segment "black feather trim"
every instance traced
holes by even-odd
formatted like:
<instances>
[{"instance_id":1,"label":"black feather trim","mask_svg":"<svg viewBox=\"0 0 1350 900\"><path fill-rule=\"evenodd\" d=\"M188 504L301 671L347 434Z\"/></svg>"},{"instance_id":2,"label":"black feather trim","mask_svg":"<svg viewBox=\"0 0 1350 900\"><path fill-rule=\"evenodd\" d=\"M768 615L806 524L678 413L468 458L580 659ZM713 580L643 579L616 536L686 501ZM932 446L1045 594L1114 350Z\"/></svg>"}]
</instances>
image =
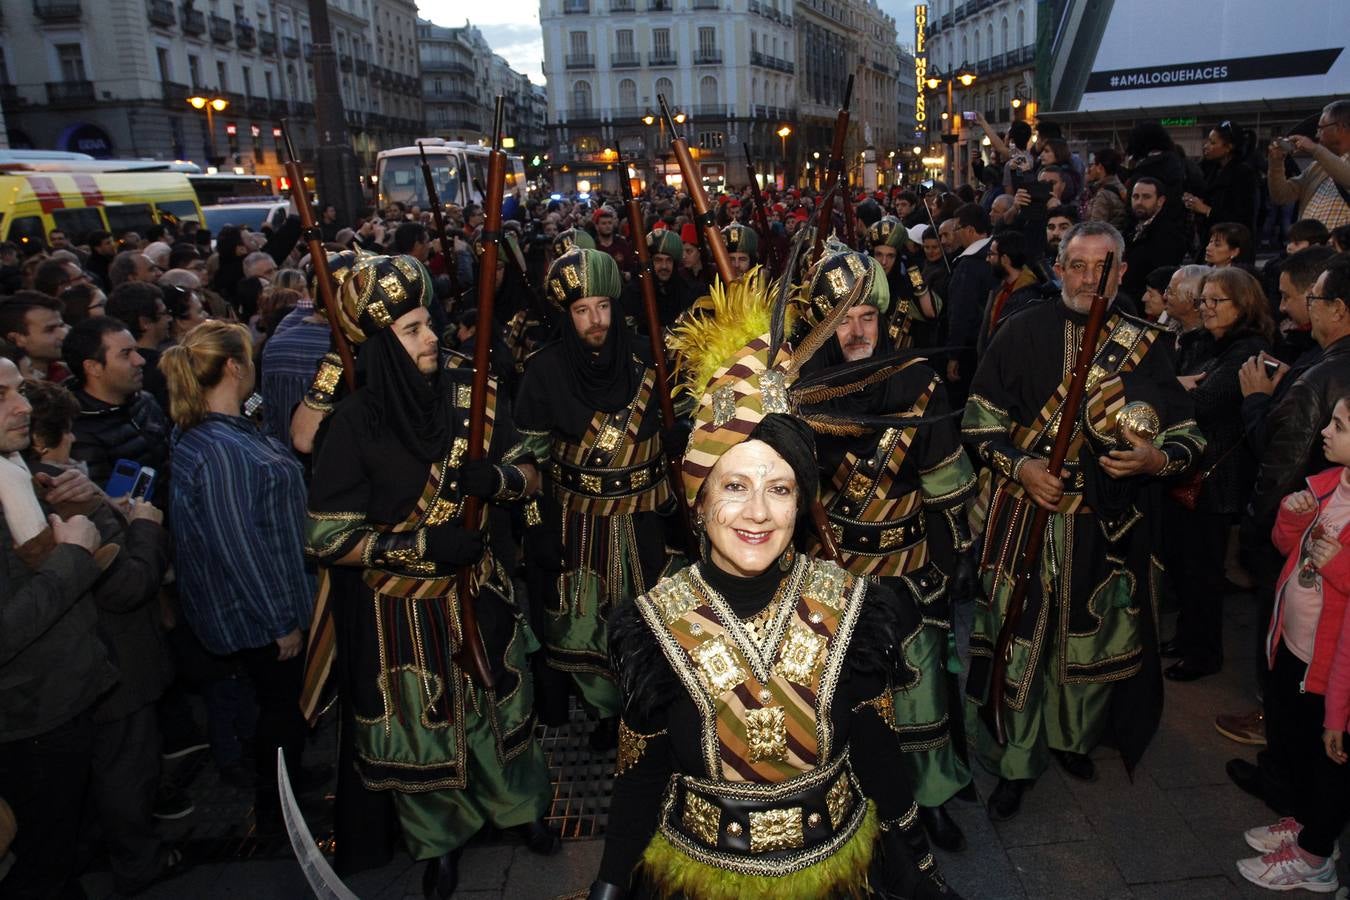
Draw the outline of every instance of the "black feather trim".
<instances>
[{"instance_id":1,"label":"black feather trim","mask_svg":"<svg viewBox=\"0 0 1350 900\"><path fill-rule=\"evenodd\" d=\"M660 717L660 711L678 697L685 696L685 692L652 631L634 603L624 603L609 621L608 636L611 665L618 678L624 706L623 717L631 726L639 729Z\"/></svg>"},{"instance_id":2,"label":"black feather trim","mask_svg":"<svg viewBox=\"0 0 1350 900\"><path fill-rule=\"evenodd\" d=\"M923 625L922 620L913 604L906 604L888 587L872 578L862 601L864 605L856 625L848 651L848 662L852 672L883 677L894 688L902 688L911 679L903 660L903 647Z\"/></svg>"}]
</instances>

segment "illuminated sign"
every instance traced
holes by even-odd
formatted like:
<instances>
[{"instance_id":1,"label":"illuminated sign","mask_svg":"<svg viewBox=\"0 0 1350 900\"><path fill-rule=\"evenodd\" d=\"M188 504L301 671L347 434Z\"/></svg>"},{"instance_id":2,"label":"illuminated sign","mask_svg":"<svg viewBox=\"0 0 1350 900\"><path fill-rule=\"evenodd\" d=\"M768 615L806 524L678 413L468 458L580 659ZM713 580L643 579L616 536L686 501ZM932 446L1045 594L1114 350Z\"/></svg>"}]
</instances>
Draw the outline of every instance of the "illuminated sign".
<instances>
[{"instance_id":1,"label":"illuminated sign","mask_svg":"<svg viewBox=\"0 0 1350 900\"><path fill-rule=\"evenodd\" d=\"M925 126L927 121L926 100L927 56L926 43L927 5L917 5L914 10L915 24L915 37L914 50L916 94L915 121L916 127Z\"/></svg>"}]
</instances>

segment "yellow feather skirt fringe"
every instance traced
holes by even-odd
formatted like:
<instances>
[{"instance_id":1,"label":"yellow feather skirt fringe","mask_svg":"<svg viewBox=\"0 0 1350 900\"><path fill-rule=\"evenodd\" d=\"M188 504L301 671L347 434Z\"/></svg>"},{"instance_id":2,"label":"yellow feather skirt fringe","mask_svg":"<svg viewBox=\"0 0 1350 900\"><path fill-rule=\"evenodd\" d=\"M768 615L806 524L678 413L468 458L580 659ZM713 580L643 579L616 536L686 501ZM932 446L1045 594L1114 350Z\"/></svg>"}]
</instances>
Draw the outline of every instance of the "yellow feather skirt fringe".
<instances>
[{"instance_id":1,"label":"yellow feather skirt fringe","mask_svg":"<svg viewBox=\"0 0 1350 900\"><path fill-rule=\"evenodd\" d=\"M863 900L871 896L868 878L879 830L875 806L870 802L859 829L834 854L811 866L782 876L758 876L729 871L694 860L676 847L658 832L645 849L639 869L659 897L698 900L794 900L798 898L833 898Z\"/></svg>"}]
</instances>

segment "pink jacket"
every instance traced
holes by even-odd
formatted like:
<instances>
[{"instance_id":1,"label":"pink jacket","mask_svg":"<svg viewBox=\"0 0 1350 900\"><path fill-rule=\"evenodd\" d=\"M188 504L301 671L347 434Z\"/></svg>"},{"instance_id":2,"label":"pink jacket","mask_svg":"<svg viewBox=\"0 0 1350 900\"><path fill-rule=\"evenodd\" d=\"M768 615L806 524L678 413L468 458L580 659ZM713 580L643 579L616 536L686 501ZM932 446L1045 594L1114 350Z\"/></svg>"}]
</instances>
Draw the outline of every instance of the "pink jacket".
<instances>
[{"instance_id":1,"label":"pink jacket","mask_svg":"<svg viewBox=\"0 0 1350 900\"><path fill-rule=\"evenodd\" d=\"M1316 630L1312 660L1307 669L1302 685L1303 690L1325 695L1324 729L1346 731L1350 726L1350 601L1350 554L1344 548L1350 547L1350 523L1337 535L1343 550L1321 570L1323 605ZM1281 504L1272 536L1275 546L1286 558L1275 592L1275 607L1271 618L1266 645L1269 666L1274 667L1275 656L1283 631L1285 609L1284 586L1300 563L1300 550L1304 536L1313 524L1317 514L1295 515ZM1324 508L1336 489L1344 467L1337 466L1307 478L1308 489L1319 499L1319 508Z\"/></svg>"}]
</instances>

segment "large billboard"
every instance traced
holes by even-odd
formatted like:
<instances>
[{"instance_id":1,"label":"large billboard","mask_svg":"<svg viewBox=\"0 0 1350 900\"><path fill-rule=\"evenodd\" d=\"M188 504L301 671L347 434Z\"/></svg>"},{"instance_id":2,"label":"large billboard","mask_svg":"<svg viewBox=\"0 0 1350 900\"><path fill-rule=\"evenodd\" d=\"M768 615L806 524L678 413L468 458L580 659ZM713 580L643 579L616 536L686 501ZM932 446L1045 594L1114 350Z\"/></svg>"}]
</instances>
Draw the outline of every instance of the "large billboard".
<instances>
[{"instance_id":1,"label":"large billboard","mask_svg":"<svg viewBox=\"0 0 1350 900\"><path fill-rule=\"evenodd\" d=\"M1264 100L1345 95L1350 87L1350 56L1345 49L1350 36L1350 0L1209 0L1187 3L1174 0L1040 0L1037 14L1050 16L1052 28L1040 31L1051 44L1039 58L1049 64L1053 110L1066 112L1158 108Z\"/></svg>"}]
</instances>

